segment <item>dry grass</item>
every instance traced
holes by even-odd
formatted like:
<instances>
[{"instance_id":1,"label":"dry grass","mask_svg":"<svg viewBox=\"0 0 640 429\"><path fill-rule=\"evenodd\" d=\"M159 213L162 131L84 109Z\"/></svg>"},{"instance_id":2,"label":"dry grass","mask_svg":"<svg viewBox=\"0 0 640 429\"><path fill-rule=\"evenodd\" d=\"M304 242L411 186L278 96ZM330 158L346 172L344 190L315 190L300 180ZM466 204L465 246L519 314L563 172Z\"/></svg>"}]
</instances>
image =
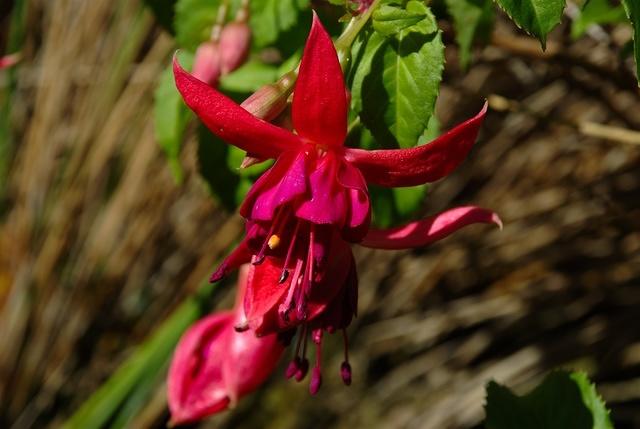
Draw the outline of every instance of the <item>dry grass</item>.
<instances>
[{"instance_id":1,"label":"dry grass","mask_svg":"<svg viewBox=\"0 0 640 429\"><path fill-rule=\"evenodd\" d=\"M433 212L456 204L472 202L496 209L506 223L504 231L475 226L422 252L357 251L361 281L360 316L351 330L356 383L349 389L338 386L338 356L327 358L325 387L317 398L307 397L305 385L293 385L275 377L270 387L247 399L237 411L204 423L202 427L377 427L466 428L481 424L484 383L493 378L524 390L554 366L585 368L598 383L620 428L640 427L640 203L640 154L638 146L585 136L581 123L597 123L629 130L640 130L640 98L633 79L614 53L625 34L604 41L584 40L570 45L558 31L553 40L561 50L542 57L530 49L521 49L509 26L503 26L467 75L456 70L455 57L449 55L446 82L437 109L444 125L471 115L483 97L496 94L509 101L506 110L490 112L478 147L460 171L434 187L424 211ZM15 138L0 226L0 426L20 428L54 426L71 413L185 296L196 289L241 229L240 219L217 210L196 173L194 141L187 141L183 162L188 173L184 184L176 185L154 140L151 114L153 86L173 49L171 38L160 31L138 1L29 1L25 62L17 71L17 88L12 93L12 132ZM162 426L166 415L161 385L133 427Z\"/></svg>"}]
</instances>

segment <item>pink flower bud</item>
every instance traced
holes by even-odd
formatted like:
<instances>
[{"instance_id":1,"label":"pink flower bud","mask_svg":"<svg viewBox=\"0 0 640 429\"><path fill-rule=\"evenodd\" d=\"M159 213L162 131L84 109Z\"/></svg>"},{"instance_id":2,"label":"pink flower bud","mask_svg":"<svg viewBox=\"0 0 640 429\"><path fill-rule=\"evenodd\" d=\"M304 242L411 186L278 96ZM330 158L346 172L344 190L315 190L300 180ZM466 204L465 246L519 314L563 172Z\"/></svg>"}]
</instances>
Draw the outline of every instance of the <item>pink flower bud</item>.
<instances>
[{"instance_id":1,"label":"pink flower bud","mask_svg":"<svg viewBox=\"0 0 640 429\"><path fill-rule=\"evenodd\" d=\"M220 64L220 48L216 42L208 41L201 44L196 51L192 75L211 86L217 86L221 71Z\"/></svg>"},{"instance_id":2,"label":"pink flower bud","mask_svg":"<svg viewBox=\"0 0 640 429\"><path fill-rule=\"evenodd\" d=\"M284 92L280 90L277 84L266 84L257 91L248 97L241 105L244 109L253 114L253 115L266 121L270 121L274 119L286 108L287 104L288 92Z\"/></svg>"},{"instance_id":3,"label":"pink flower bud","mask_svg":"<svg viewBox=\"0 0 640 429\"><path fill-rule=\"evenodd\" d=\"M4 56L5 57L0 57L0 69L2 69L10 67L14 65L20 61L21 57L20 53L17 53L17 52L12 54Z\"/></svg>"},{"instance_id":4,"label":"pink flower bud","mask_svg":"<svg viewBox=\"0 0 640 429\"><path fill-rule=\"evenodd\" d=\"M197 322L182 337L177 347L169 370L168 383L168 399L172 424L182 424L196 421L231 407L242 397L257 389L273 372L284 349L276 334L258 337L251 331L237 332L233 327L245 318L242 303L247 276L240 273L238 289L239 298L235 310L211 314Z\"/></svg>"},{"instance_id":5,"label":"pink flower bud","mask_svg":"<svg viewBox=\"0 0 640 429\"><path fill-rule=\"evenodd\" d=\"M251 38L251 30L246 22L233 22L226 25L223 29L220 36L221 68L222 74L227 74L236 69L245 62L248 55Z\"/></svg>"}]
</instances>

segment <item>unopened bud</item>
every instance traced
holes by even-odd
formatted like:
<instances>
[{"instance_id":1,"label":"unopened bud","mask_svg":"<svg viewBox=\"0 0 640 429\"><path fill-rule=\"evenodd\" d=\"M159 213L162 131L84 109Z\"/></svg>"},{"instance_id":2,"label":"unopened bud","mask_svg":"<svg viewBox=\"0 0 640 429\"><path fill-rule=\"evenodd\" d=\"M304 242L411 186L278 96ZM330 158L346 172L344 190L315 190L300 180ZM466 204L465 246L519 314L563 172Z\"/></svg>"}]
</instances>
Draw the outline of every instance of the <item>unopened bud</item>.
<instances>
[{"instance_id":1,"label":"unopened bud","mask_svg":"<svg viewBox=\"0 0 640 429\"><path fill-rule=\"evenodd\" d=\"M220 37L221 61L221 70L222 74L227 74L236 69L245 62L249 52L251 37L251 30L246 22L232 22L223 27Z\"/></svg>"},{"instance_id":2,"label":"unopened bud","mask_svg":"<svg viewBox=\"0 0 640 429\"><path fill-rule=\"evenodd\" d=\"M192 75L200 80L212 86L216 86L220 75L220 48L216 42L208 41L203 43L197 48L195 56Z\"/></svg>"},{"instance_id":3,"label":"unopened bud","mask_svg":"<svg viewBox=\"0 0 640 429\"><path fill-rule=\"evenodd\" d=\"M253 115L266 121L270 121L274 119L286 108L287 104L288 93L281 90L277 84L268 84L263 86L245 100L241 105L246 110Z\"/></svg>"},{"instance_id":4,"label":"unopened bud","mask_svg":"<svg viewBox=\"0 0 640 429\"><path fill-rule=\"evenodd\" d=\"M18 52L12 54L4 56L5 57L0 57L0 69L2 69L10 67L16 64L20 61L22 55Z\"/></svg>"}]
</instances>

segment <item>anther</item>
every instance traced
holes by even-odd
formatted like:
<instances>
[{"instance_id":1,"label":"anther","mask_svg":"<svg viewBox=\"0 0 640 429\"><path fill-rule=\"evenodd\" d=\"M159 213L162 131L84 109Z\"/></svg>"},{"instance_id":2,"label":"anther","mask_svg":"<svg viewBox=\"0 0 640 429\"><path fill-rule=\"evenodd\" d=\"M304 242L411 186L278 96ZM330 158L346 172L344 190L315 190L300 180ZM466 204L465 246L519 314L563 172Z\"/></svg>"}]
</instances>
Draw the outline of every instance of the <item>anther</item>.
<instances>
[{"instance_id":1,"label":"anther","mask_svg":"<svg viewBox=\"0 0 640 429\"><path fill-rule=\"evenodd\" d=\"M274 234L270 236L270 237L267 244L270 249L273 250L279 246L280 242L280 238L278 235Z\"/></svg>"},{"instance_id":2,"label":"anther","mask_svg":"<svg viewBox=\"0 0 640 429\"><path fill-rule=\"evenodd\" d=\"M352 379L352 370L350 364L346 361L345 361L341 363L340 374L344 384L347 386L351 385Z\"/></svg>"},{"instance_id":3,"label":"anther","mask_svg":"<svg viewBox=\"0 0 640 429\"><path fill-rule=\"evenodd\" d=\"M284 283L287 279L289 275L289 271L286 269L284 269L281 274L280 279L279 277L278 283L280 284Z\"/></svg>"},{"instance_id":4,"label":"anther","mask_svg":"<svg viewBox=\"0 0 640 429\"><path fill-rule=\"evenodd\" d=\"M249 328L248 322L249 321L245 320L239 323L234 326L234 330L237 332L244 332L248 330Z\"/></svg>"}]
</instances>

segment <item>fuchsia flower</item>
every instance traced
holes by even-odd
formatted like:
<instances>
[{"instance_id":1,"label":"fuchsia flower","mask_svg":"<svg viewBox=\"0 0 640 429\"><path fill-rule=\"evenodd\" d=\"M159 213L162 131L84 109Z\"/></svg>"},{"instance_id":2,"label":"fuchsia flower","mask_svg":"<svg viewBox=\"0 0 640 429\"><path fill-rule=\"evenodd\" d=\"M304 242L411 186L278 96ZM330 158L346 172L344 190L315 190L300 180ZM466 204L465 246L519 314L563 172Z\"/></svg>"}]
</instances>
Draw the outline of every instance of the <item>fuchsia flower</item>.
<instances>
[{"instance_id":1,"label":"fuchsia flower","mask_svg":"<svg viewBox=\"0 0 640 429\"><path fill-rule=\"evenodd\" d=\"M233 327L244 319L243 302L248 269L245 265L240 271L236 305L234 310L212 314L202 319L192 326L182 337L177 347L170 367L168 381L168 398L172 424L183 424L199 420L206 416L219 412L234 405L239 398L256 390L269 376L276 366L284 350L283 342L274 334L258 338L250 332L237 332Z\"/></svg>"},{"instance_id":2,"label":"fuchsia flower","mask_svg":"<svg viewBox=\"0 0 640 429\"><path fill-rule=\"evenodd\" d=\"M322 333L346 329L357 310L357 278L350 242L372 247L394 249L422 246L443 238L465 225L478 222L501 224L494 212L475 207L461 207L396 229L381 231L370 227L371 213L367 182L387 187L410 186L435 181L447 175L463 161L473 145L486 111L486 106L475 116L428 144L409 149L370 151L344 147L347 130L348 105L343 75L332 41L314 13L312 28L305 47L293 96L292 111L293 133L257 118L219 92L185 72L174 58L174 71L176 84L186 103L217 136L260 159L274 158L276 162L252 187L240 209L241 215L246 218L246 238L211 277L214 282L241 264L251 261L244 306L246 318L239 327L252 329L258 337L301 327L295 356L286 375L301 380L307 372L306 342L309 335L316 346L316 364L312 371L310 390L314 394L321 385L320 369ZM345 359L340 372L346 384L351 383L351 370L347 358L345 333Z\"/></svg>"}]
</instances>

